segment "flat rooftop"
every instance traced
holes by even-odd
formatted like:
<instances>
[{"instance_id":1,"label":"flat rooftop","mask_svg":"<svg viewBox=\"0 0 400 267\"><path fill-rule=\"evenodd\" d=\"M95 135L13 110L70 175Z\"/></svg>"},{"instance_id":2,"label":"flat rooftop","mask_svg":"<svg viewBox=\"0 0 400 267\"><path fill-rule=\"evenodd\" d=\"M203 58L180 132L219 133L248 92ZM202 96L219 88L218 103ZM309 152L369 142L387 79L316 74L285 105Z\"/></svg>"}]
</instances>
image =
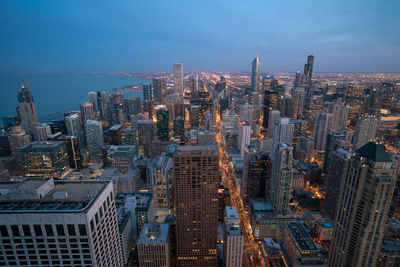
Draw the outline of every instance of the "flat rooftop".
<instances>
[{"instance_id":1,"label":"flat rooftop","mask_svg":"<svg viewBox=\"0 0 400 267\"><path fill-rule=\"evenodd\" d=\"M136 202L136 209L139 211L148 211L150 205L152 200L152 194L150 193L118 193L115 200L117 208L125 204L126 199L129 198L135 198Z\"/></svg>"},{"instance_id":2,"label":"flat rooftop","mask_svg":"<svg viewBox=\"0 0 400 267\"><path fill-rule=\"evenodd\" d=\"M176 154L190 154L193 152L206 155L218 155L218 147L214 145L201 145L199 146L179 146L177 150L178 153Z\"/></svg>"},{"instance_id":3,"label":"flat rooftop","mask_svg":"<svg viewBox=\"0 0 400 267\"><path fill-rule=\"evenodd\" d=\"M47 148L56 147L64 143L65 142L59 141L35 141L23 147L22 148L22 149L27 148L35 149L42 148Z\"/></svg>"},{"instance_id":4,"label":"flat rooftop","mask_svg":"<svg viewBox=\"0 0 400 267\"><path fill-rule=\"evenodd\" d=\"M273 211L273 207L270 201L263 199L251 199L251 203L253 207L254 212L264 212L266 211L271 212Z\"/></svg>"},{"instance_id":5,"label":"flat rooftop","mask_svg":"<svg viewBox=\"0 0 400 267\"><path fill-rule=\"evenodd\" d=\"M307 253L318 253L319 251L311 237L302 224L298 222L288 222L290 223L286 223L286 226L291 235L297 244L298 248L301 250L300 253L306 252Z\"/></svg>"},{"instance_id":6,"label":"flat rooftop","mask_svg":"<svg viewBox=\"0 0 400 267\"><path fill-rule=\"evenodd\" d=\"M167 223L145 223L143 226L138 239L137 244L142 244L161 243L165 243L168 241L169 231L170 225Z\"/></svg>"},{"instance_id":7,"label":"flat rooftop","mask_svg":"<svg viewBox=\"0 0 400 267\"><path fill-rule=\"evenodd\" d=\"M96 181L73 181L45 179L32 178L19 182L15 182L14 185L8 188L8 192L0 196L0 213L33 212L50 212L81 211L89 207L92 202L96 199L108 184L110 182Z\"/></svg>"},{"instance_id":8,"label":"flat rooftop","mask_svg":"<svg viewBox=\"0 0 400 267\"><path fill-rule=\"evenodd\" d=\"M228 218L239 218L238 213L236 207L232 206L227 206L225 210L226 210L226 214Z\"/></svg>"}]
</instances>

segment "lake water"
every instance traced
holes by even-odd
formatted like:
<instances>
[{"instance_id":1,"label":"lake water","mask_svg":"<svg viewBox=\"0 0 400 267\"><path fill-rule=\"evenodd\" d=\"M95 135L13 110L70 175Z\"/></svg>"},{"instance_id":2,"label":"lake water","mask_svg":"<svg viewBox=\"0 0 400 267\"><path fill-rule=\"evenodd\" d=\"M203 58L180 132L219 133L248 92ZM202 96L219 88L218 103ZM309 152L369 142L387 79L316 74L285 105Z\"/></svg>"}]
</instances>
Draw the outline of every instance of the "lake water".
<instances>
[{"instance_id":1,"label":"lake water","mask_svg":"<svg viewBox=\"0 0 400 267\"><path fill-rule=\"evenodd\" d=\"M17 93L22 83L25 83L25 78L29 79L31 91L35 104L39 121L47 120L44 118L56 117L64 112L75 110L79 110L79 104L88 100L87 93L93 91L105 91L109 93L113 93L113 88L117 88L149 82L147 79L118 74L85 73L83 74L43 74L27 75L0 75L0 120L3 116L10 115L16 115L16 108L18 104L17 97ZM142 96L142 91L123 91L126 97Z\"/></svg>"}]
</instances>

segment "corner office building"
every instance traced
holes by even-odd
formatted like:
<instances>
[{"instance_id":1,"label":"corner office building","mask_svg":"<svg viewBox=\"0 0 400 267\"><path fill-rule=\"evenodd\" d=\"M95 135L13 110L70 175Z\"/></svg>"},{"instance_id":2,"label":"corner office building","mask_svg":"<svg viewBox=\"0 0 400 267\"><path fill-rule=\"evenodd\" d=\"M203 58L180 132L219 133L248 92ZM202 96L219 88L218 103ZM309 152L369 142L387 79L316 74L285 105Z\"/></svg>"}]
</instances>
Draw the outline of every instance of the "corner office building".
<instances>
[{"instance_id":1,"label":"corner office building","mask_svg":"<svg viewBox=\"0 0 400 267\"><path fill-rule=\"evenodd\" d=\"M1 246L0 259L0 266L86 266L122 266L122 256L119 241L118 225L116 215L112 183L96 181L56 181L49 179L32 178L19 182L8 182L0 183L0 242Z\"/></svg>"},{"instance_id":2,"label":"corner office building","mask_svg":"<svg viewBox=\"0 0 400 267\"><path fill-rule=\"evenodd\" d=\"M174 182L176 225L177 257L177 262L178 266L217 266L217 252L218 198L217 192L219 175L218 166L218 146L180 146L174 156Z\"/></svg>"}]
</instances>

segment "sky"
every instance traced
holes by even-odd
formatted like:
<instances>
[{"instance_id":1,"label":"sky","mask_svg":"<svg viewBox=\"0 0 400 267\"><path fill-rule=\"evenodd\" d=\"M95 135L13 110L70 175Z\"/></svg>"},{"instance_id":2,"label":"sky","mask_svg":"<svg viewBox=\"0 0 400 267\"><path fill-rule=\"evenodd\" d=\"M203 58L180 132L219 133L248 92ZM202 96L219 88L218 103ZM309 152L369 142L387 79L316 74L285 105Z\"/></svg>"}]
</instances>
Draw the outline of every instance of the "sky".
<instances>
[{"instance_id":1,"label":"sky","mask_svg":"<svg viewBox=\"0 0 400 267\"><path fill-rule=\"evenodd\" d=\"M294 72L302 69L308 55L315 54L314 72L400 72L400 0L318 0L286 1L248 0L244 1L228 0L177 1L173 0L102 0L90 1L82 0L56 1L0 0L0 73L108 72L171 71L173 63L183 62L185 71L251 71L251 62L257 52L262 64L261 72Z\"/></svg>"}]
</instances>

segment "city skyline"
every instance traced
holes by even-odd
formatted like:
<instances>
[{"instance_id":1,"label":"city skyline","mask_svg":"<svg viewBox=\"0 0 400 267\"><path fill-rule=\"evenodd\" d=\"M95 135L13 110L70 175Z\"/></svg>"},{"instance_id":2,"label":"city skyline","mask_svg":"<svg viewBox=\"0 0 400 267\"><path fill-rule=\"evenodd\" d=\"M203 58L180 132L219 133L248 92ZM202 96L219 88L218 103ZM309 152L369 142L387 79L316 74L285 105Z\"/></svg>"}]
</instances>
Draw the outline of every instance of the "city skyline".
<instances>
[{"instance_id":1,"label":"city skyline","mask_svg":"<svg viewBox=\"0 0 400 267\"><path fill-rule=\"evenodd\" d=\"M400 72L397 62L400 58L399 39L397 28L400 22L395 11L400 6L398 2L390 1L384 5L374 1L364 1L362 5L358 3L332 1L321 3L310 1L295 3L284 1L265 3L258 1L244 4L235 1L212 3L207 1L201 5L175 1L148 3L123 2L118 6L99 1L95 7L88 2L58 4L51 2L4 1L0 4L1 16L4 22L0 27L3 37L0 54L7 64L0 65L0 73L77 72L101 72L170 71L170 63L183 62L187 71L249 71L249 60L257 54L263 63L261 71L295 72L302 69L304 55L313 54L319 58L315 63L315 72Z\"/></svg>"}]
</instances>

